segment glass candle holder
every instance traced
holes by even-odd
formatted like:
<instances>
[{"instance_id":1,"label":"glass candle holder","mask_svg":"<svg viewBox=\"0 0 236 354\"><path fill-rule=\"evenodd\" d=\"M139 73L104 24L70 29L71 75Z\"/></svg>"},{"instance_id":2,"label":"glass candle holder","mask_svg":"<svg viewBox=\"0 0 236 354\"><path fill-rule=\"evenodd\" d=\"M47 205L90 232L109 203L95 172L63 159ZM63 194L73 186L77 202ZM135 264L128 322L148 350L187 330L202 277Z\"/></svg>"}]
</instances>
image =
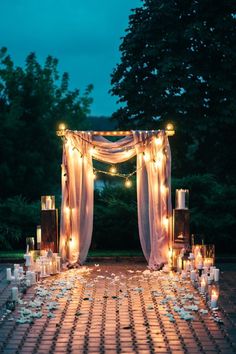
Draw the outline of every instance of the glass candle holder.
<instances>
[{"instance_id":1,"label":"glass candle holder","mask_svg":"<svg viewBox=\"0 0 236 354\"><path fill-rule=\"evenodd\" d=\"M35 248L35 242L34 237L26 237L26 242L27 252L33 251Z\"/></svg>"},{"instance_id":2,"label":"glass candle holder","mask_svg":"<svg viewBox=\"0 0 236 354\"><path fill-rule=\"evenodd\" d=\"M188 209L189 207L189 190L187 189L176 189L176 198L175 209Z\"/></svg>"},{"instance_id":3,"label":"glass candle holder","mask_svg":"<svg viewBox=\"0 0 236 354\"><path fill-rule=\"evenodd\" d=\"M40 250L41 246L41 237L42 239L41 234L41 225L37 225L36 235L37 243L37 249Z\"/></svg>"},{"instance_id":4,"label":"glass candle holder","mask_svg":"<svg viewBox=\"0 0 236 354\"><path fill-rule=\"evenodd\" d=\"M42 196L41 199L41 210L54 210L55 208L55 196Z\"/></svg>"}]
</instances>

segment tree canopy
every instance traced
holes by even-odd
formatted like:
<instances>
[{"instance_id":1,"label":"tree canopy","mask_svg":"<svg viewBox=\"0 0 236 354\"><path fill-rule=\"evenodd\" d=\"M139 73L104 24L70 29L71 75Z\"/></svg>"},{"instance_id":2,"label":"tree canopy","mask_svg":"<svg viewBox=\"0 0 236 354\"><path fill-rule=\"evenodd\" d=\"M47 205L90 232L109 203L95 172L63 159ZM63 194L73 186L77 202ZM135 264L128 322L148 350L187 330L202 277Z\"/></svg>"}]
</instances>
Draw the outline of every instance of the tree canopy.
<instances>
[{"instance_id":1,"label":"tree canopy","mask_svg":"<svg viewBox=\"0 0 236 354\"><path fill-rule=\"evenodd\" d=\"M212 0L143 0L143 6L135 9L129 19L129 24L120 47L121 55L121 61L114 70L112 74L112 94L118 96L118 101L124 105L112 117L118 120L121 129L126 127L150 129L158 128L168 121L174 122L178 135L173 139L174 173L179 176L191 170L191 173L201 173L210 172L216 174L223 180L230 183L235 180L235 169L232 169L232 158L235 154L232 148L234 144L235 112L236 108L235 91L236 34L235 30L236 14L234 2L228 0L216 2Z\"/></svg>"},{"instance_id":2,"label":"tree canopy","mask_svg":"<svg viewBox=\"0 0 236 354\"><path fill-rule=\"evenodd\" d=\"M90 94L93 86L89 84L85 92L82 96L78 89L69 90L69 77L67 73L60 75L58 71L58 60L51 56L47 57L43 66L38 62L34 52L27 56L24 68L15 66L5 47L0 52L0 118L1 122L0 139L1 160L0 165L0 180L1 188L0 197L7 197L21 194L31 200L39 199L42 193L49 194L56 194L60 189L60 165L61 155L60 142L55 134L58 123L63 120L72 129L78 128L82 129L86 127L86 118L92 101Z\"/></svg>"}]
</instances>

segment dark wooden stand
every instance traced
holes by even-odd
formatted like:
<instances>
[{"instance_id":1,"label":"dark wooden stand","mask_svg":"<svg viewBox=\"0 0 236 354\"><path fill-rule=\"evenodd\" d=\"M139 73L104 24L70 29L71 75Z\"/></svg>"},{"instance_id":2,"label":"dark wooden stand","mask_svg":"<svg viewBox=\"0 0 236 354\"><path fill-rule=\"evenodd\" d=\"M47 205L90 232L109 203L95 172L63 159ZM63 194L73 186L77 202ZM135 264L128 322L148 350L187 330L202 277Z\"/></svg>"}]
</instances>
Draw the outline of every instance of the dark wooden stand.
<instances>
[{"instance_id":1,"label":"dark wooden stand","mask_svg":"<svg viewBox=\"0 0 236 354\"><path fill-rule=\"evenodd\" d=\"M41 210L41 249L47 249L50 243L54 243L53 249L51 250L55 253L58 253L59 244L58 241L58 212L57 208L52 210Z\"/></svg>"},{"instance_id":2,"label":"dark wooden stand","mask_svg":"<svg viewBox=\"0 0 236 354\"><path fill-rule=\"evenodd\" d=\"M182 248L185 246L190 246L190 232L189 228L190 218L189 210L187 209L174 209L173 214L173 223L174 221L173 230L173 248Z\"/></svg>"}]
</instances>

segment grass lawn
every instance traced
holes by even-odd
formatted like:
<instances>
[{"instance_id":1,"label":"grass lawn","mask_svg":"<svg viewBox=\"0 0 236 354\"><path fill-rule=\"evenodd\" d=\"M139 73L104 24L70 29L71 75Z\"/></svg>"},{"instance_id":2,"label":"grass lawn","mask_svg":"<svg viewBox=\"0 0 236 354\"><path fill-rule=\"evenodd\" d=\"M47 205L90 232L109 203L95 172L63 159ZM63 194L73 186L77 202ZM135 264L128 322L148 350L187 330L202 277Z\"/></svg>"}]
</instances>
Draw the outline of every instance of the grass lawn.
<instances>
[{"instance_id":1,"label":"grass lawn","mask_svg":"<svg viewBox=\"0 0 236 354\"><path fill-rule=\"evenodd\" d=\"M89 251L88 257L115 257L120 256L127 257L138 256L142 256L142 252L137 250L93 250ZM21 251L0 251L0 259L10 259L14 260L15 259L23 259L24 252L23 250Z\"/></svg>"}]
</instances>

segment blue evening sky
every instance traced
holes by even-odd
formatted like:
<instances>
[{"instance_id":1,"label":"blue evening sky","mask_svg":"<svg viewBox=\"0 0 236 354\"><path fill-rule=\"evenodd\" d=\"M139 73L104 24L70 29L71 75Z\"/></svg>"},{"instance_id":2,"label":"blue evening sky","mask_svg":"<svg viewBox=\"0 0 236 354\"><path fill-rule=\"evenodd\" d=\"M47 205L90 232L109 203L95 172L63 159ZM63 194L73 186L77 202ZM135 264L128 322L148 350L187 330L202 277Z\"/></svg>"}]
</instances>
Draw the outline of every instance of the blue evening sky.
<instances>
[{"instance_id":1,"label":"blue evening sky","mask_svg":"<svg viewBox=\"0 0 236 354\"><path fill-rule=\"evenodd\" d=\"M70 75L71 87L83 90L90 83L94 84L94 90L92 94L94 101L91 110L91 115L109 115L117 109L116 98L107 93L110 88L110 74L120 58L119 51L120 39L128 25L128 18L131 13L131 9L140 6L142 0L0 0L0 46L6 46L13 60L16 65L23 65L25 57L32 51L36 52L38 59L42 64L48 54L52 55L59 59L59 72L67 71Z\"/></svg>"}]
</instances>

